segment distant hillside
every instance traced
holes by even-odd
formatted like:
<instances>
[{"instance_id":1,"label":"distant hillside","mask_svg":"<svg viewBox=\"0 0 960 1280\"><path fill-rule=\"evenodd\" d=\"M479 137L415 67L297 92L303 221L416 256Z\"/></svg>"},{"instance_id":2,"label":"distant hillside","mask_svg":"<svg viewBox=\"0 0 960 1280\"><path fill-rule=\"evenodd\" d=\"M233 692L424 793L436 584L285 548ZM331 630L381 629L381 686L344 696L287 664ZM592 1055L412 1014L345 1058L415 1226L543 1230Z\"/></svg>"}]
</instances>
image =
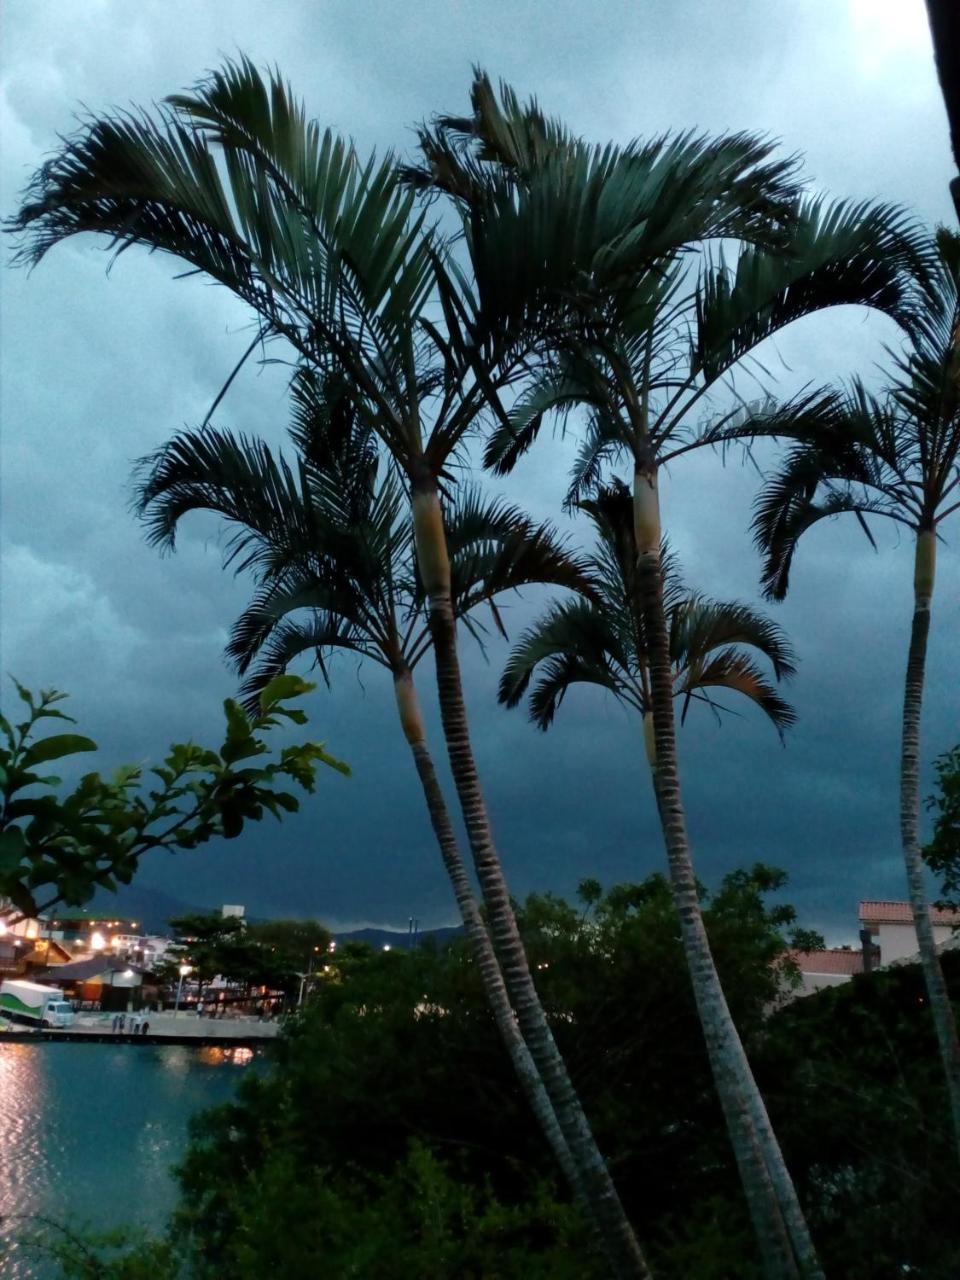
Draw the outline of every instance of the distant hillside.
<instances>
[{"instance_id":1,"label":"distant hillside","mask_svg":"<svg viewBox=\"0 0 960 1280\"><path fill-rule=\"evenodd\" d=\"M87 909L111 915L134 919L148 933L163 934L168 932L168 922L171 918L190 913L220 910L220 903L213 906L192 904L160 890L134 885L121 887L117 893L100 892ZM351 931L338 932L333 935L338 942L363 941L375 947L407 947L409 940L408 931L369 927ZM446 927L432 930L422 930L417 935L417 943L430 940L440 947L460 933L462 929L455 927ZM250 919L256 920L262 918L250 912Z\"/></svg>"},{"instance_id":2,"label":"distant hillside","mask_svg":"<svg viewBox=\"0 0 960 1280\"><path fill-rule=\"evenodd\" d=\"M408 932L381 928L369 927L351 931L335 933L333 936L338 943L344 943L352 941L365 942L375 947L387 947L406 948L410 943L410 936ZM436 929L419 931L415 938L416 944L431 943L441 947L462 933L462 927L445 927Z\"/></svg>"},{"instance_id":3,"label":"distant hillside","mask_svg":"<svg viewBox=\"0 0 960 1280\"><path fill-rule=\"evenodd\" d=\"M219 907L197 906L159 890L133 884L120 888L116 894L101 890L88 906L89 910L136 920L146 933L165 935L168 931L168 922L171 918L190 913L215 910L219 912Z\"/></svg>"}]
</instances>

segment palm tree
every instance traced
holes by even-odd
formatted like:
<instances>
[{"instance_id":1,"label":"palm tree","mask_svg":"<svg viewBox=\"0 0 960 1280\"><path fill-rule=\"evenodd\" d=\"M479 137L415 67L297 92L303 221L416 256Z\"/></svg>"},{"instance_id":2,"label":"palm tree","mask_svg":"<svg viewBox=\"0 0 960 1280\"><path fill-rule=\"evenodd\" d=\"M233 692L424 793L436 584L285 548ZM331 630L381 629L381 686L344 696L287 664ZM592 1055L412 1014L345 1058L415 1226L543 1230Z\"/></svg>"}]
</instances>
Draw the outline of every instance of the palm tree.
<instances>
[{"instance_id":1,"label":"palm tree","mask_svg":"<svg viewBox=\"0 0 960 1280\"><path fill-rule=\"evenodd\" d=\"M787 217L795 189L792 163L771 158L771 145L742 134L710 140L687 135L620 149L573 144L526 187L522 209L505 187L497 193L503 213L518 212L517 236L507 229L484 263L522 303L512 311L499 306L486 269L483 291L475 290L398 175L392 156L362 163L352 148L313 123L277 73L264 80L245 58L146 113L118 113L88 120L38 171L10 228L22 236L18 260L36 265L58 242L83 231L105 235L119 253L134 244L168 252L230 289L256 312L259 331L243 359L260 343L283 338L308 368L333 361L370 428L389 452L410 496L419 575L428 603L441 713L450 764L492 933L520 1026L554 1105L617 1275L640 1276L648 1272L575 1097L535 990L490 826L473 754L461 684L441 489L450 459L520 373L542 310L543 284L587 267L599 239L606 247L603 278L620 279L705 236L764 238ZM547 255L528 257L530 217L559 187L575 216L553 234Z\"/></svg>"},{"instance_id":2,"label":"palm tree","mask_svg":"<svg viewBox=\"0 0 960 1280\"><path fill-rule=\"evenodd\" d=\"M253 600L234 625L226 653L245 680L241 690L247 703L258 706L261 690L303 655L311 656L329 684L331 654L346 651L384 667L391 673L399 721L413 758L436 839L496 1023L527 1098L568 1180L579 1195L580 1178L549 1098L516 1021L499 964L475 898L431 754L413 670L431 648L408 511L395 477L384 472L375 441L332 374L322 379L312 370L300 369L293 379L291 438L298 454L295 468L259 441L210 428L181 433L140 463L135 507L146 523L150 542L172 551L180 521L190 511L214 511L236 528L225 546L225 564L253 572L258 587ZM448 509L447 540L451 555L452 596L457 617L474 631L479 625L472 612L486 602L500 625L494 597L537 581L579 591L594 589L589 575L546 526L534 526L517 509L466 488Z\"/></svg>"},{"instance_id":3,"label":"palm tree","mask_svg":"<svg viewBox=\"0 0 960 1280\"><path fill-rule=\"evenodd\" d=\"M474 85L472 117L441 119L423 134L424 163L408 177L414 188L446 192L461 211L481 312L491 329L537 308L547 316L525 384L509 409L498 405L497 424L488 440L485 461L497 473L509 472L534 441L545 419L585 409L588 421L567 501L573 504L596 486L606 466L624 456L632 463L638 602L645 620L660 813L671 876L700 1014L719 1091L738 1129L731 1134L768 1275L821 1275L803 1215L720 985L700 912L678 773L673 710L674 690L661 558L660 469L694 449L765 435L799 435L835 411L832 394L807 391L784 403L745 403L732 377L761 342L794 321L830 306L855 303L880 309L908 328L916 324L915 282L928 271L923 243L906 214L887 206L830 204L821 199L799 199L763 241L728 228L727 238L742 240L731 266L722 251L692 256L686 249L712 236L708 223L697 233L691 228L683 185L662 184L651 218L653 244L665 227L687 225L687 237L662 236L664 248L652 266L630 254L631 241L602 217L583 217L584 205L604 212L619 193L601 178L591 187L581 177L576 146L542 125L536 105L523 111L507 91L498 100L480 79ZM567 236L577 247L566 259L557 247Z\"/></svg>"},{"instance_id":4,"label":"palm tree","mask_svg":"<svg viewBox=\"0 0 960 1280\"><path fill-rule=\"evenodd\" d=\"M637 557L630 490L616 478L581 505L594 526L598 541L590 562L598 588L597 596L554 603L523 635L510 654L500 682L500 701L514 708L529 691L530 718L543 731L549 728L570 687L581 682L604 688L641 717L652 778L656 779L650 676L644 619L636 601ZM711 691L724 689L741 694L765 713L781 736L796 721L793 709L784 701L748 651L752 649L769 660L776 680L792 677L795 671L793 652L780 627L747 605L716 602L687 592L672 559L664 549L664 596L674 677L674 697L683 703L682 721L692 702L703 702L718 715L726 709L717 703Z\"/></svg>"},{"instance_id":5,"label":"palm tree","mask_svg":"<svg viewBox=\"0 0 960 1280\"><path fill-rule=\"evenodd\" d=\"M637 579L638 563L632 495L621 481L599 487L595 499L580 502L595 527L599 542L592 560L600 596L553 604L522 637L509 656L500 684L500 700L514 707L529 690L530 718L546 731L571 686L580 682L600 686L640 715L658 813L664 814L657 755L647 625L638 603ZM702 701L721 714L712 691L725 689L738 692L763 710L781 735L796 717L747 651L752 648L770 660L776 680L794 674L793 652L778 626L746 605L718 603L686 592L673 561L664 548L661 556L674 698L682 701L684 718L692 701ZM720 1096L758 1237L771 1266L784 1266L784 1240L763 1238L770 1224L773 1188L739 1080L721 1078Z\"/></svg>"},{"instance_id":6,"label":"palm tree","mask_svg":"<svg viewBox=\"0 0 960 1280\"><path fill-rule=\"evenodd\" d=\"M941 229L936 239L940 268L936 277L937 289L905 355L893 355L892 374L884 395L877 397L855 381L834 427L794 446L758 497L754 525L757 543L765 554L763 581L766 595L781 600L787 592L793 559L801 536L822 519L847 512L855 514L868 534L866 516L880 516L910 530L915 540L914 606L903 703L900 784L901 835L910 900L924 974L948 1086L954 1129L960 1155L960 1047L956 1022L936 950L924 884L920 837L919 754L923 690L939 531L946 520L960 509L960 354L956 345L960 319L960 237Z\"/></svg>"}]
</instances>

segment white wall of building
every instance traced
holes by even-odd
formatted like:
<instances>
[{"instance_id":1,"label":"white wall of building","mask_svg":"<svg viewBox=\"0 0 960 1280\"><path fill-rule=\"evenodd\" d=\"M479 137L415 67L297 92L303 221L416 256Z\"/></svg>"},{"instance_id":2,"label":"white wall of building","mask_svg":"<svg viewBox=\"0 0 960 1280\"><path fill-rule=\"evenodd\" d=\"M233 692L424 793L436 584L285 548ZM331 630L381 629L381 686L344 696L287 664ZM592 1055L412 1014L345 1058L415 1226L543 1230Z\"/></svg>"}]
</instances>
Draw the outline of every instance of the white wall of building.
<instances>
[{"instance_id":1,"label":"white wall of building","mask_svg":"<svg viewBox=\"0 0 960 1280\"><path fill-rule=\"evenodd\" d=\"M797 990L796 995L805 995L812 994L824 988L838 986L851 981L854 975L850 973L815 973L801 972L802 986Z\"/></svg>"},{"instance_id":2,"label":"white wall of building","mask_svg":"<svg viewBox=\"0 0 960 1280\"><path fill-rule=\"evenodd\" d=\"M915 930L913 924L898 923L879 923L873 938L880 948L880 964L885 965L916 956L919 949ZM949 940L954 932L951 926L933 924L934 943L939 946Z\"/></svg>"}]
</instances>

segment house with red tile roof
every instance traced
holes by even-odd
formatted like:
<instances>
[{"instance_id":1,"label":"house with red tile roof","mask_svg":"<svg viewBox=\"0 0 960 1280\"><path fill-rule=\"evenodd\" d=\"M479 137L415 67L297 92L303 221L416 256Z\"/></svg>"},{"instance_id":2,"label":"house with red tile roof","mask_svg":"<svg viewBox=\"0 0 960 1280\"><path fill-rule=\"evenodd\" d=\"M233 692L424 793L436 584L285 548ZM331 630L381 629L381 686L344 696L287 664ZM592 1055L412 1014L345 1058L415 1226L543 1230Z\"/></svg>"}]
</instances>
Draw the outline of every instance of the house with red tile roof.
<instances>
[{"instance_id":1,"label":"house with red tile roof","mask_svg":"<svg viewBox=\"0 0 960 1280\"><path fill-rule=\"evenodd\" d=\"M891 900L864 900L859 903L860 930L868 933L879 950L879 963L883 965L915 959L918 954L918 945L911 908L908 902ZM935 942L938 948L949 942L960 927L960 912L931 907L930 912Z\"/></svg>"},{"instance_id":2,"label":"house with red tile roof","mask_svg":"<svg viewBox=\"0 0 960 1280\"><path fill-rule=\"evenodd\" d=\"M789 954L800 970L803 985L795 994L806 994L848 981L855 975L893 964L913 962L918 958L918 946L911 908L908 902L893 900L863 900L859 903L860 947L837 947L816 951L794 951ZM960 911L930 907L935 944L940 948L960 944Z\"/></svg>"},{"instance_id":3,"label":"house with red tile roof","mask_svg":"<svg viewBox=\"0 0 960 1280\"><path fill-rule=\"evenodd\" d=\"M838 947L815 951L790 951L790 957L799 968L803 985L797 990L796 995L810 994L825 987L839 985L850 980L853 975L864 971L864 954L862 950L849 947Z\"/></svg>"}]
</instances>

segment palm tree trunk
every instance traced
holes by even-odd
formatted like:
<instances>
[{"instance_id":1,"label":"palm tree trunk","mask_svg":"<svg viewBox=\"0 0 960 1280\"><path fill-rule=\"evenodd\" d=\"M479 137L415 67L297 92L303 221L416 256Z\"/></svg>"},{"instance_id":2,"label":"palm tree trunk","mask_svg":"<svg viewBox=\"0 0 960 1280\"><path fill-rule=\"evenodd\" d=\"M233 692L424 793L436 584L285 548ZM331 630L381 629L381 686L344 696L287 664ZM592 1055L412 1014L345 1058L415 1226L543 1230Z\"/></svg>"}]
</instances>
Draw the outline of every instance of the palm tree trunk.
<instances>
[{"instance_id":1,"label":"palm tree trunk","mask_svg":"<svg viewBox=\"0 0 960 1280\"><path fill-rule=\"evenodd\" d=\"M649 466L636 469L634 483L635 532L638 550L638 584L645 625L651 687L653 744L645 732L654 775L658 810L665 841L669 871L696 1002L717 1090L725 1116L765 1270L770 1277L806 1277L822 1280L823 1274L793 1185L727 1003L713 959L701 911L680 786L673 707L673 677L663 596L660 511L656 468Z\"/></svg>"},{"instance_id":2,"label":"palm tree trunk","mask_svg":"<svg viewBox=\"0 0 960 1280\"><path fill-rule=\"evenodd\" d=\"M681 876L675 875L671 859L671 876L699 1015L704 1031L710 1064L766 1276L774 1278L799 1276L790 1238L760 1146L747 1102L725 1048L721 1012L727 1011L725 996L713 989L719 987L699 904L699 897L692 868ZM660 776L655 768L651 776L658 810L665 831L669 811L663 800ZM700 994L705 987L709 990L706 996ZM694 923L684 925L684 917Z\"/></svg>"},{"instance_id":3,"label":"palm tree trunk","mask_svg":"<svg viewBox=\"0 0 960 1280\"><path fill-rule=\"evenodd\" d=\"M478 907L427 743L425 726L411 671L406 667L395 674L394 685L400 720L413 757L440 852L479 971L488 1003L522 1089L553 1152L575 1194L581 1193L579 1176L548 1095L518 1026L495 953Z\"/></svg>"},{"instance_id":4,"label":"palm tree trunk","mask_svg":"<svg viewBox=\"0 0 960 1280\"><path fill-rule=\"evenodd\" d=\"M927 0L927 10L934 50L935 62L946 111L953 157L956 168L960 173L960 17L955 0ZM960 177L955 176L950 183L950 189L958 219L960 219Z\"/></svg>"},{"instance_id":5,"label":"palm tree trunk","mask_svg":"<svg viewBox=\"0 0 960 1280\"><path fill-rule=\"evenodd\" d=\"M922 968L946 1078L956 1143L960 1156L960 1047L956 1020L936 948L925 886L919 836L920 820L919 765L920 731L926 655L935 571L936 533L928 529L917 537L914 609L904 695L900 786L901 834L909 894Z\"/></svg>"},{"instance_id":6,"label":"palm tree trunk","mask_svg":"<svg viewBox=\"0 0 960 1280\"><path fill-rule=\"evenodd\" d=\"M649 1271L559 1052L531 976L498 854L494 844L471 745L459 666L446 541L436 486L429 477L420 477L412 498L418 569L428 598L441 716L451 769L460 802L477 876L488 912L493 941L524 1038L549 1095L565 1139L578 1170L584 1199L615 1275L623 1280L649 1280Z\"/></svg>"}]
</instances>

